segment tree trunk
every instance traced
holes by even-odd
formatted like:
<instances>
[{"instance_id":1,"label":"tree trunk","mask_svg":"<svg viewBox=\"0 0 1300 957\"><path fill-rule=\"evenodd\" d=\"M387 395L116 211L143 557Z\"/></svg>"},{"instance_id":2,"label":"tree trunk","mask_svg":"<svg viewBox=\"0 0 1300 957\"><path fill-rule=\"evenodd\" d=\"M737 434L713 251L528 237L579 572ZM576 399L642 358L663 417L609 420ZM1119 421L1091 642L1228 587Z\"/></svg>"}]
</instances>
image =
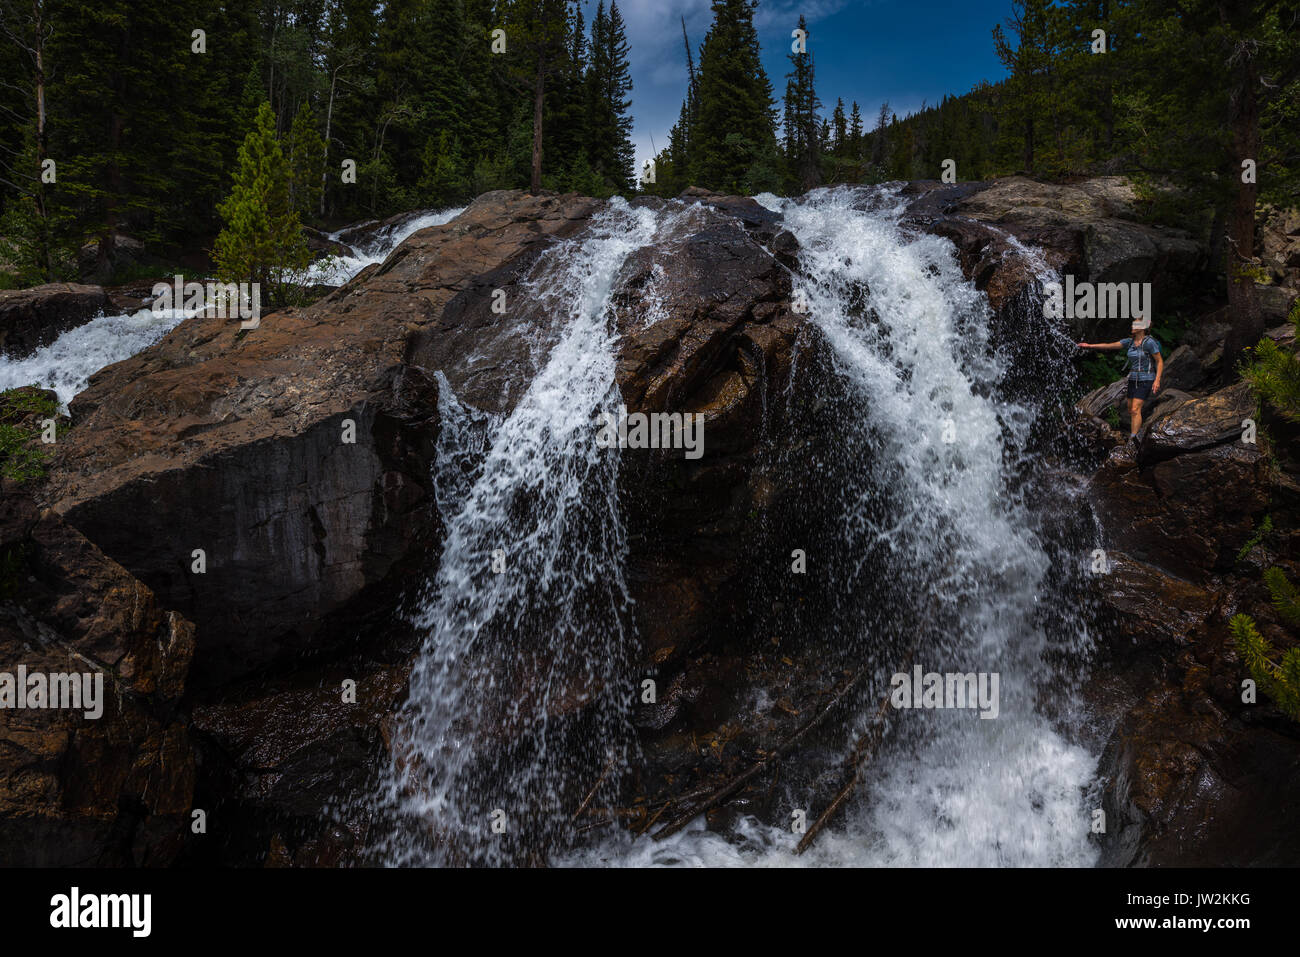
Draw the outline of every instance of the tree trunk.
<instances>
[{"instance_id":1,"label":"tree trunk","mask_svg":"<svg viewBox=\"0 0 1300 957\"><path fill-rule=\"evenodd\" d=\"M1251 182L1243 182L1241 162L1248 159L1258 162L1260 141L1256 70L1253 58L1243 45L1235 51L1238 59L1236 82L1230 101L1230 123L1233 133L1237 180L1236 191L1228 225L1226 242L1227 293L1231 326L1225 341L1220 375L1224 383L1233 381L1237 373L1236 367L1243 352L1257 343L1264 331L1251 268L1254 258L1255 214L1257 195L1256 175L1250 176Z\"/></svg>"},{"instance_id":2,"label":"tree trunk","mask_svg":"<svg viewBox=\"0 0 1300 957\"><path fill-rule=\"evenodd\" d=\"M328 166L332 116L338 73L343 66L339 65L332 73L327 112L327 118L325 132L321 184L321 192L319 206L319 215L324 218L326 210L326 194L327 188Z\"/></svg>"},{"instance_id":3,"label":"tree trunk","mask_svg":"<svg viewBox=\"0 0 1300 957\"><path fill-rule=\"evenodd\" d=\"M126 98L126 79L120 70L112 74L113 106L108 121L108 154L111 158L106 167L104 180L105 198L103 228L97 250L96 270L101 280L106 280L112 274L116 235L119 224L119 199L123 192L123 175L119 159L126 121L120 109ZM130 63L131 46L126 27L121 27L119 34L118 51L119 63Z\"/></svg>"},{"instance_id":4,"label":"tree trunk","mask_svg":"<svg viewBox=\"0 0 1300 957\"><path fill-rule=\"evenodd\" d=\"M533 141L531 172L530 192L535 195L541 191L541 181L543 114L545 71L545 56L539 52L534 91Z\"/></svg>"},{"instance_id":5,"label":"tree trunk","mask_svg":"<svg viewBox=\"0 0 1300 957\"><path fill-rule=\"evenodd\" d=\"M44 163L48 156L48 141L46 121L44 52L45 25L43 0L33 0L33 38L34 84L36 103L36 133L37 171L34 198L39 224L40 241L39 246L40 266L47 282L53 282L55 278L53 269L52 242L47 201Z\"/></svg>"}]
</instances>

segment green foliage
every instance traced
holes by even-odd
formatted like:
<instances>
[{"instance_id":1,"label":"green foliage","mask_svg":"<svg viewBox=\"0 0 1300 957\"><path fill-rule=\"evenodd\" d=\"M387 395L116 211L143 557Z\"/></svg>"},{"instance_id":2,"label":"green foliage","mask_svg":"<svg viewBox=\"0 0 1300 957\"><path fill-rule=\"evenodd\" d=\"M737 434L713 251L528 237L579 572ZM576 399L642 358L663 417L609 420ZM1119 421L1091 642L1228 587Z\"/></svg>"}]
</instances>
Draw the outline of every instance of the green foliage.
<instances>
[{"instance_id":1,"label":"green foliage","mask_svg":"<svg viewBox=\"0 0 1300 957\"><path fill-rule=\"evenodd\" d=\"M217 238L213 253L219 278L225 281L260 283L264 301L273 304L283 302L310 259L298 217L290 204L291 170L274 132L274 115L268 102L258 108L255 124L239 150L239 164L232 191L219 208L225 226Z\"/></svg>"},{"instance_id":2,"label":"green foliage","mask_svg":"<svg viewBox=\"0 0 1300 957\"><path fill-rule=\"evenodd\" d=\"M1258 631L1252 616L1237 613L1230 621L1229 626L1237 649L1250 674L1261 690L1271 698L1280 710L1294 720L1300 721L1300 648L1291 648L1277 661L1277 650Z\"/></svg>"},{"instance_id":3,"label":"green foliage","mask_svg":"<svg viewBox=\"0 0 1300 957\"><path fill-rule=\"evenodd\" d=\"M10 278L10 288L22 288L54 281L68 281L76 278L76 248L58 224L40 216L32 196L22 196L11 201L0 216L0 269L5 270Z\"/></svg>"},{"instance_id":4,"label":"green foliage","mask_svg":"<svg viewBox=\"0 0 1300 957\"><path fill-rule=\"evenodd\" d=\"M1292 422L1300 422L1300 359L1292 352L1281 347L1272 338L1264 337L1255 348L1253 360L1241 368L1243 378L1250 382L1258 394L1266 401L1285 419ZM1289 318L1300 335L1300 309L1293 308Z\"/></svg>"},{"instance_id":5,"label":"green foliage","mask_svg":"<svg viewBox=\"0 0 1300 957\"><path fill-rule=\"evenodd\" d=\"M33 434L29 431L12 425L0 424L0 474L12 481L21 483L42 477L45 473L49 450L33 443Z\"/></svg>"},{"instance_id":6,"label":"green foliage","mask_svg":"<svg viewBox=\"0 0 1300 957\"><path fill-rule=\"evenodd\" d=\"M0 474L17 484L44 477L51 448L40 441L40 422L47 418L57 419L58 403L36 387L7 390L0 394ZM56 437L63 429L56 424Z\"/></svg>"},{"instance_id":7,"label":"green foliage","mask_svg":"<svg viewBox=\"0 0 1300 957\"><path fill-rule=\"evenodd\" d=\"M632 83L630 76L629 53L625 23L616 3L611 2L607 16L602 2L598 2L596 15L592 25L589 68L585 77L587 118L585 150L590 159L579 158L572 169L578 178L589 168L603 185L597 189L631 190L635 179L634 150L631 141L632 118L629 114Z\"/></svg>"},{"instance_id":8,"label":"green foliage","mask_svg":"<svg viewBox=\"0 0 1300 957\"><path fill-rule=\"evenodd\" d=\"M1121 356L1094 351L1089 353L1079 361L1078 366L1080 371L1082 387L1085 393L1091 392L1114 382L1124 369L1126 359Z\"/></svg>"},{"instance_id":9,"label":"green foliage","mask_svg":"<svg viewBox=\"0 0 1300 957\"><path fill-rule=\"evenodd\" d=\"M0 82L7 94L0 116L0 186L0 286L76 277L76 254L87 241L98 242L106 271L115 236L124 233L146 242L152 257L167 259L231 225L218 212L263 102L290 168L289 204L303 223L320 226L432 204L463 203L478 189L529 186L533 82L540 57L544 76L543 174L555 188L607 195L634 189L629 41L622 12L607 0L599 9L599 38L589 39L579 3L568 0L257 0L236 4L209 4L196 0L74 2L2 0L6 30L0 31ZM15 44L44 36L46 142L39 143L35 59ZM58 159L58 176L38 214L33 201L37 148ZM504 56L491 53L489 30L505 28L509 43ZM207 53L191 52L191 29L206 30ZM343 183L339 165L352 159L359 173L356 183ZM520 137L521 107L527 129Z\"/></svg>"},{"instance_id":10,"label":"green foliage","mask_svg":"<svg viewBox=\"0 0 1300 957\"><path fill-rule=\"evenodd\" d=\"M1255 532L1239 551L1236 558L1238 562L1243 561L1254 548L1266 542L1273 535L1274 529L1271 515L1265 515Z\"/></svg>"},{"instance_id":11,"label":"green foliage","mask_svg":"<svg viewBox=\"0 0 1300 957\"><path fill-rule=\"evenodd\" d=\"M324 169L324 142L316 128L316 120L311 106L305 101L296 114L284 149L289 163L289 204L302 221L309 221L315 217L320 202Z\"/></svg>"},{"instance_id":12,"label":"green foliage","mask_svg":"<svg viewBox=\"0 0 1300 957\"><path fill-rule=\"evenodd\" d=\"M821 157L826 144L819 129L818 114L821 104L815 90L815 69L812 52L802 51L788 54L793 70L788 74L784 102L784 150L791 167L791 188L801 192L820 185L822 180ZM807 34L807 25L805 19L801 14L797 28ZM844 119L841 103L837 122L842 126Z\"/></svg>"},{"instance_id":13,"label":"green foliage","mask_svg":"<svg viewBox=\"0 0 1300 957\"><path fill-rule=\"evenodd\" d=\"M1300 596L1280 568L1271 567L1264 572L1264 579L1273 606L1283 620L1294 626L1300 625Z\"/></svg>"},{"instance_id":14,"label":"green foliage","mask_svg":"<svg viewBox=\"0 0 1300 957\"><path fill-rule=\"evenodd\" d=\"M1191 323L1188 317L1178 312L1171 312L1161 316L1157 323L1153 323L1151 333L1160 344L1167 360L1186 335Z\"/></svg>"},{"instance_id":15,"label":"green foliage","mask_svg":"<svg viewBox=\"0 0 1300 957\"><path fill-rule=\"evenodd\" d=\"M698 112L691 134L691 150L688 160L693 182L723 191L744 192L749 172L775 139L771 85L762 66L757 35L753 22L755 0L713 0L714 21L700 48Z\"/></svg>"}]
</instances>

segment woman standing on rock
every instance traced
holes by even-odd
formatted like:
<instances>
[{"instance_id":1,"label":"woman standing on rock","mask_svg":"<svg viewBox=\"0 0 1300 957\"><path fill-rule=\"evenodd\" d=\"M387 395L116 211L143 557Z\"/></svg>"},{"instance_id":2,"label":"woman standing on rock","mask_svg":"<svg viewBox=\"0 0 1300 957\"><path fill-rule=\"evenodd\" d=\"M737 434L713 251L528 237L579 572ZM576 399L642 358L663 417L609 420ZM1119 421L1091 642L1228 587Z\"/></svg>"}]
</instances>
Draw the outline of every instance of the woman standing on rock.
<instances>
[{"instance_id":1,"label":"woman standing on rock","mask_svg":"<svg viewBox=\"0 0 1300 957\"><path fill-rule=\"evenodd\" d=\"M1132 336L1116 342L1102 344L1078 343L1078 348L1105 351L1127 350L1129 366L1127 388L1130 416L1130 441L1136 441L1142 422L1142 406L1146 399L1159 393L1163 367L1163 358L1158 340L1146 334L1147 323L1135 322L1132 327Z\"/></svg>"}]
</instances>

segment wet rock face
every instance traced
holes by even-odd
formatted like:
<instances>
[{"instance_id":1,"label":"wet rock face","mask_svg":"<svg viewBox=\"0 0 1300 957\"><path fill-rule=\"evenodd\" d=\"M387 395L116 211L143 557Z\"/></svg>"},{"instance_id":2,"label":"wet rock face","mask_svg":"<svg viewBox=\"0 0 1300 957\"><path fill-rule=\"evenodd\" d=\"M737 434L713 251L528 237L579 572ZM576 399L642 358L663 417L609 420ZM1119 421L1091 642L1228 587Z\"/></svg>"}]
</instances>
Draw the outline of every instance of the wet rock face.
<instances>
[{"instance_id":1,"label":"wet rock face","mask_svg":"<svg viewBox=\"0 0 1300 957\"><path fill-rule=\"evenodd\" d=\"M1253 415L1254 401L1248 385L1243 383L1202 398L1183 397L1168 404L1169 411L1144 424L1137 451L1130 446L1114 449L1093 479L1094 502L1115 546L1133 555L1195 583L1215 573L1229 570L1237 551L1250 536L1254 519L1268 504L1270 474L1262 445L1243 441L1242 420Z\"/></svg>"},{"instance_id":2,"label":"wet rock face","mask_svg":"<svg viewBox=\"0 0 1300 957\"><path fill-rule=\"evenodd\" d=\"M1300 731L1264 698L1251 705L1242 701L1241 680L1246 674L1230 636L1228 619L1241 610L1253 614L1262 630L1284 646L1290 640L1279 629L1259 579L1219 579L1208 589L1199 589L1154 571L1124 567L1125 583L1118 588L1133 595L1128 617L1132 643L1126 648L1111 647L1100 667L1129 674L1133 701L1120 712L1099 763L1109 832L1102 842L1104 866L1294 866L1300 846L1300 826L1291 810L1300 785ZM1295 563L1283 561L1283 566L1294 576Z\"/></svg>"},{"instance_id":3,"label":"wet rock face","mask_svg":"<svg viewBox=\"0 0 1300 957\"><path fill-rule=\"evenodd\" d=\"M354 256L354 250L347 245L332 239L326 234L309 227L303 227L302 232L308 248L314 260L329 256Z\"/></svg>"},{"instance_id":4,"label":"wet rock face","mask_svg":"<svg viewBox=\"0 0 1300 957\"><path fill-rule=\"evenodd\" d=\"M430 468L437 434L437 387L430 370L443 369L454 386L473 392L468 342L477 341L475 356L491 352L482 330L460 329L459 352L448 359L438 336L421 336L423 328L438 329L447 305L461 293L482 288L477 277L578 228L595 201L498 193L486 195L454 223L415 234L385 262L308 308L265 315L257 329L241 330L239 321L205 317L190 318L152 348L97 374L72 405L74 428L58 446L44 501L199 626L195 681L212 684L328 643L333 634L347 634L368 605L381 605L436 541L439 523L431 502ZM503 366L522 348L507 336L490 365ZM195 572L196 550L203 550L204 572Z\"/></svg>"},{"instance_id":5,"label":"wet rock face","mask_svg":"<svg viewBox=\"0 0 1300 957\"><path fill-rule=\"evenodd\" d=\"M13 674L20 664L30 673L102 674L101 716L89 719L84 709L0 710L0 864L6 866L167 865L177 857L189 828L196 768L186 725L178 710L194 646L194 627L179 615L162 609L149 589L56 516L39 514L28 496L6 484L0 503L0 550L4 571L0 604L0 670Z\"/></svg>"},{"instance_id":6,"label":"wet rock face","mask_svg":"<svg viewBox=\"0 0 1300 957\"><path fill-rule=\"evenodd\" d=\"M61 334L113 309L110 299L101 286L67 283L53 283L22 290L0 290L0 352L14 358L22 358L51 343Z\"/></svg>"},{"instance_id":7,"label":"wet rock face","mask_svg":"<svg viewBox=\"0 0 1300 957\"><path fill-rule=\"evenodd\" d=\"M1266 560L1238 557L1266 511L1290 508L1264 437L1245 443L1243 419L1256 417L1256 399L1247 383L1242 383L1202 396L1169 389L1151 404L1138 447L1116 445L1093 476L1091 494L1109 551L1110 573L1098 579L1100 649L1087 696L1113 726L1099 765L1108 830L1101 842L1104 866L1243 866L1295 864L1300 835L1290 810L1300 786L1300 733L1265 698L1253 705L1242 702L1240 682L1246 675L1227 626L1231 615L1244 611L1256 617L1261 629L1283 648L1293 641L1275 618L1259 576L1264 565L1280 564L1294 580L1297 567L1284 546ZM1083 411L1102 410L1117 401L1105 388L1080 402ZM1117 679L1127 689L1117 696L1105 689Z\"/></svg>"},{"instance_id":8,"label":"wet rock face","mask_svg":"<svg viewBox=\"0 0 1300 957\"><path fill-rule=\"evenodd\" d=\"M408 337L404 357L406 365L443 372L460 401L491 413L509 413L532 379L554 333L567 315L566 304L538 304L526 286L543 253L557 242L578 235L602 204L595 200L573 196L532 198L509 190L479 196L471 208L444 228L453 232L450 249L424 250L413 239L403 243L377 271L365 280L365 297L405 288L413 271L426 264L440 273L457 264L464 274L452 285L433 285L444 281L441 275L430 276L430 291L441 289L440 309ZM454 257L452 264L435 264L432 254Z\"/></svg>"},{"instance_id":9,"label":"wet rock face","mask_svg":"<svg viewBox=\"0 0 1300 957\"><path fill-rule=\"evenodd\" d=\"M1007 254L1015 241L1038 248L1049 268L1095 283L1152 283L1157 318L1166 303L1178 301L1206 258L1197 242L1175 230L1146 226L1133 220L1133 193L1121 177L1101 177L1075 185L1044 184L1019 176L990 182L944 186L935 183L909 184L908 193L919 196L909 204L909 218L922 227L955 242L965 274L989 295L990 306L998 314L1035 278L1024 258ZM1072 333L1090 341L1113 341L1128 333L1129 319L1092 320L1077 319Z\"/></svg>"},{"instance_id":10,"label":"wet rock face","mask_svg":"<svg viewBox=\"0 0 1300 957\"><path fill-rule=\"evenodd\" d=\"M621 337L615 378L629 412L703 414L703 455L690 461L682 450L627 450L623 453L621 483L632 548L628 573L635 592L644 658L659 665L678 658L722 633L739 633L749 613L743 581L754 573L754 513L770 505L788 481L763 466L762 446L775 441L786 411L796 339L805 322L790 308L790 273L765 247L782 233L774 215L751 200L706 194L662 241L631 255L614 301Z\"/></svg>"},{"instance_id":11,"label":"wet rock face","mask_svg":"<svg viewBox=\"0 0 1300 957\"><path fill-rule=\"evenodd\" d=\"M366 660L329 663L325 668L300 669L292 676L267 683L255 680L227 687L196 702L192 710L192 735L203 769L195 801L218 803L224 818L236 824L202 842L191 842L184 863L197 866L267 865L330 866L357 861L370 816L350 804L357 796L372 794L378 785L374 773L386 759L390 720L406 698L410 660L387 663Z\"/></svg>"}]
</instances>

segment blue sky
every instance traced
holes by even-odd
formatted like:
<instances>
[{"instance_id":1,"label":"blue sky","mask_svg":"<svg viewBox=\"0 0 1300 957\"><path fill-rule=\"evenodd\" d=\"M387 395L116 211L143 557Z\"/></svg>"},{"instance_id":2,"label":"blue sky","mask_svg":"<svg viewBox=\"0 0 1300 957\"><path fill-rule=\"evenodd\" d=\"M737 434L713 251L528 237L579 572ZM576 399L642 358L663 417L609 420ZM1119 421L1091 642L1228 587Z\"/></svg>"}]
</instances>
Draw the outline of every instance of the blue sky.
<instances>
[{"instance_id":1,"label":"blue sky","mask_svg":"<svg viewBox=\"0 0 1300 957\"><path fill-rule=\"evenodd\" d=\"M993 52L991 30L1009 15L1011 0L760 0L756 21L766 69L778 100L784 91L791 37L801 12L807 19L818 92L828 115L839 95L847 108L857 98L868 130L882 100L901 116L949 93L964 93L982 79L997 80L1006 74ZM694 55L710 24L709 0L618 0L627 28L633 84L632 109L638 168L651 153L651 141L662 150L678 114L685 90L686 72L680 17L684 15ZM584 16L589 22L595 11L596 0L584 0Z\"/></svg>"}]
</instances>

